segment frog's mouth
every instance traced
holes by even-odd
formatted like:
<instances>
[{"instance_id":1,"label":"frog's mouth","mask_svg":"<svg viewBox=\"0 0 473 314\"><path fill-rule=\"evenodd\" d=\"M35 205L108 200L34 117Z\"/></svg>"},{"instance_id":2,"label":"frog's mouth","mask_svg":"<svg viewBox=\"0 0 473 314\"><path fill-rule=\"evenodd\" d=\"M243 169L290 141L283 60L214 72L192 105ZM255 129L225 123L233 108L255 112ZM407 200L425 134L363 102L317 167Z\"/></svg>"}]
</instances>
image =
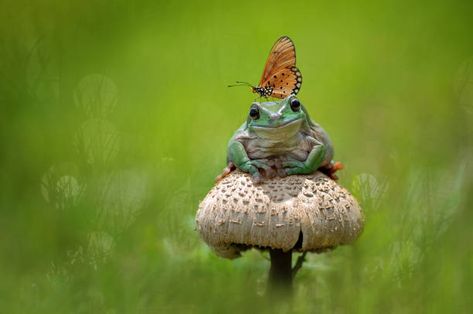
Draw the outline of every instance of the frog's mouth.
<instances>
[{"instance_id":1,"label":"frog's mouth","mask_svg":"<svg viewBox=\"0 0 473 314\"><path fill-rule=\"evenodd\" d=\"M283 140L289 138L293 136L300 130L303 119L296 119L284 123L280 125L276 126L253 126L253 129L258 137L277 140Z\"/></svg>"}]
</instances>

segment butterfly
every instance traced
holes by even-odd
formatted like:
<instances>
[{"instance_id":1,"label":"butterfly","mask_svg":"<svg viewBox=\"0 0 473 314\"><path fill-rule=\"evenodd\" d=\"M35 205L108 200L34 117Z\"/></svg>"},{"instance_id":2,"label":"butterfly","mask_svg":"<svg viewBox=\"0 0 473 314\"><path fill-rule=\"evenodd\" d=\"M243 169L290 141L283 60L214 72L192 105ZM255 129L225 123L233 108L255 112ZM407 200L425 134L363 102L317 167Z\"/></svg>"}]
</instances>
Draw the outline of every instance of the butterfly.
<instances>
[{"instance_id":1,"label":"butterfly","mask_svg":"<svg viewBox=\"0 0 473 314\"><path fill-rule=\"evenodd\" d=\"M267 60L258 87L245 82L236 82L240 84L248 85L252 88L252 92L258 94L263 97L285 98L291 94L296 95L300 90L302 82L302 75L300 71L296 66L296 59L295 46L292 40L287 36L282 36L276 41L271 50Z\"/></svg>"}]
</instances>

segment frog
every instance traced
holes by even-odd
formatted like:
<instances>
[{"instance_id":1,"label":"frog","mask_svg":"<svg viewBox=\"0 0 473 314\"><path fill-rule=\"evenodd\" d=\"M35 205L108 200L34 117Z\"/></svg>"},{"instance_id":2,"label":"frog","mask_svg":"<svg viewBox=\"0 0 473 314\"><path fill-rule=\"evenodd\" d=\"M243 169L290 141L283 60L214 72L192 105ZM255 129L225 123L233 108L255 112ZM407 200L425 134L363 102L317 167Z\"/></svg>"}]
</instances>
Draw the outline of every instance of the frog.
<instances>
[{"instance_id":1,"label":"frog","mask_svg":"<svg viewBox=\"0 0 473 314\"><path fill-rule=\"evenodd\" d=\"M334 172L343 168L342 163L333 161L334 151L332 142L326 131L317 123L310 118L307 110L295 95L290 95L284 99L276 101L253 102L250 107L246 121L236 130L227 145L227 166L221 175L217 177L218 181L232 171L238 169L251 175L255 183L261 183L265 179L277 176L284 177L290 175L304 175L311 174L319 170L334 180L338 179Z\"/></svg>"}]
</instances>

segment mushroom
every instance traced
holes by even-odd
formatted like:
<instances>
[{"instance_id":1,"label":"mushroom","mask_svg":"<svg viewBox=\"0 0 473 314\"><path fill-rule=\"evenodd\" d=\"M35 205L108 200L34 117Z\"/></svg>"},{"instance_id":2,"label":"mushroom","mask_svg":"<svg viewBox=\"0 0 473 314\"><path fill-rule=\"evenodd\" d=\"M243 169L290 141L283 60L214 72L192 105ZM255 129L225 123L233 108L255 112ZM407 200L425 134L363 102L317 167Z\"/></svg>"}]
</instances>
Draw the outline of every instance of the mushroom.
<instances>
[{"instance_id":1,"label":"mushroom","mask_svg":"<svg viewBox=\"0 0 473 314\"><path fill-rule=\"evenodd\" d=\"M278 177L266 180L259 184L255 184L249 175L237 170L226 176L215 185L200 204L196 216L197 229L204 241L221 257L232 259L239 257L242 251L252 248L269 250L271 259L269 278L270 286L282 286L291 287L293 277L302 264L306 252L322 252L340 245L350 243L358 237L363 227L363 216L357 201L348 191L320 172L308 175L293 175L282 178ZM303 252L295 264L292 269L292 252Z\"/></svg>"}]
</instances>

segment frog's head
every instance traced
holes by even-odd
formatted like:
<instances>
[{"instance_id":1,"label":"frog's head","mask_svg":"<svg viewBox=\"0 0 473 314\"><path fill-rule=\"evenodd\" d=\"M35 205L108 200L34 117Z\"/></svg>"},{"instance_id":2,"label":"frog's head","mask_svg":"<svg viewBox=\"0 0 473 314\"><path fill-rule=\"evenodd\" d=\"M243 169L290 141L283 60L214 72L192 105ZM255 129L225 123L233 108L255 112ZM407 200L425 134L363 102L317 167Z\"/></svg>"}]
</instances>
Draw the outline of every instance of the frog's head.
<instances>
[{"instance_id":1,"label":"frog's head","mask_svg":"<svg viewBox=\"0 0 473 314\"><path fill-rule=\"evenodd\" d=\"M307 127L308 118L299 100L293 95L292 95L278 102L254 102L250 108L247 123L248 129L256 134L258 137L273 140L283 140L292 137L302 129Z\"/></svg>"}]
</instances>

